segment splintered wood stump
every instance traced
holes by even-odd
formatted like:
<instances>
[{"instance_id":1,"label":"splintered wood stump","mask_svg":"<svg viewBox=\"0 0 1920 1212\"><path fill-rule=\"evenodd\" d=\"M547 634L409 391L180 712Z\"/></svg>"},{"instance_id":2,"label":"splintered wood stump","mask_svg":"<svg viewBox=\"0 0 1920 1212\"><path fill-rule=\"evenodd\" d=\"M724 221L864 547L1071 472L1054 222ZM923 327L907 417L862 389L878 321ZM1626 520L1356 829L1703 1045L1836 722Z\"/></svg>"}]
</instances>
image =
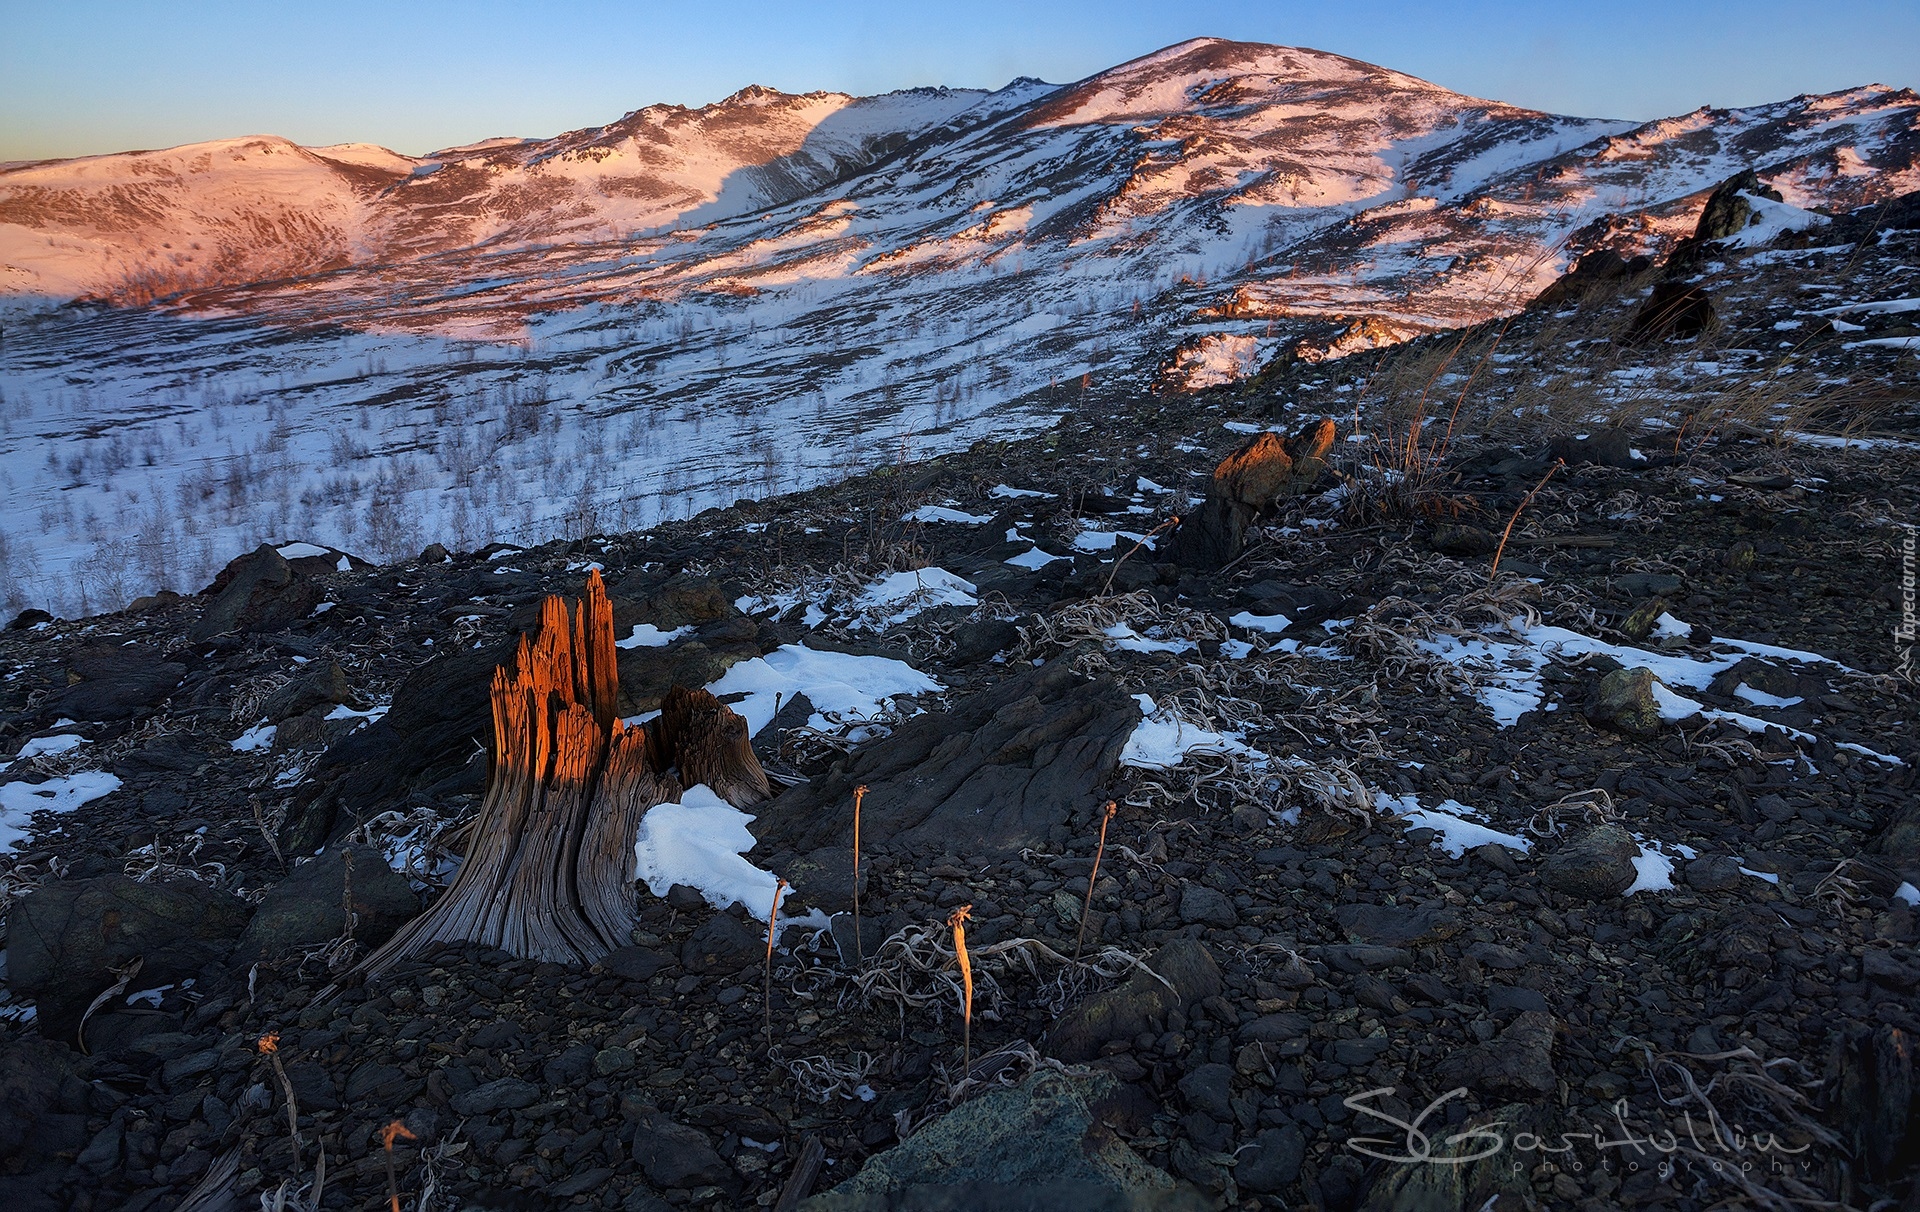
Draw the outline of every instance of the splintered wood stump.
<instances>
[{"instance_id":1,"label":"splintered wood stump","mask_svg":"<svg viewBox=\"0 0 1920 1212\"><path fill-rule=\"evenodd\" d=\"M1204 503L1181 523L1168 550L1174 562L1187 567L1206 570L1219 569L1237 557L1243 548L1246 529L1280 500L1307 491L1325 469L1325 459L1337 434L1333 420L1327 419L1307 426L1286 443L1270 432L1262 433L1237 449L1217 466Z\"/></svg>"},{"instance_id":2,"label":"splintered wood stump","mask_svg":"<svg viewBox=\"0 0 1920 1212\"><path fill-rule=\"evenodd\" d=\"M494 738L488 787L464 863L447 893L364 962L363 971L374 974L409 955L444 943L480 943L536 960L587 965L626 943L635 922L634 847L642 815L656 804L680 800L684 787L703 782L740 808L770 797L768 781L748 742L745 720L704 690L673 687L663 701L662 716L648 725L628 726L617 718L618 674L611 605L597 570L589 573L585 595L571 611L557 595L544 600L538 632L521 637L512 668L496 669L491 690Z\"/></svg>"}]
</instances>

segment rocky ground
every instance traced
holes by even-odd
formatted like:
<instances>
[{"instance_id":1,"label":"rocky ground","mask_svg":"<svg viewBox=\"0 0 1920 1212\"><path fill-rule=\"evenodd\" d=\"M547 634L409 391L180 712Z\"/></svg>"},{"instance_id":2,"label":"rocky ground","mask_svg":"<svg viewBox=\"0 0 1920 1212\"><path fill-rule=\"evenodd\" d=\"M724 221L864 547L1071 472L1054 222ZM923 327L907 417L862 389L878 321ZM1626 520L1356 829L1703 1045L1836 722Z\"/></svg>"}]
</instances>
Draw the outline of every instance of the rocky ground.
<instances>
[{"instance_id":1,"label":"rocky ground","mask_svg":"<svg viewBox=\"0 0 1920 1212\"><path fill-rule=\"evenodd\" d=\"M1703 267L1722 337L1625 351L1614 341L1651 283L1628 279L1569 310L1533 312L1450 361L1442 338L1386 357L1275 367L1244 390L1202 397L1076 395L1053 431L641 533L372 566L317 548L247 555L205 594L80 621L23 618L0 636L0 792L19 837L9 855L0 1187L18 1209L289 1207L527 1208L802 1207L1510 1208L1914 1206L1919 731L1898 628L1920 490L1905 312L1867 310L1836 326L1809 307L1912 296L1912 236L1867 232L1845 250ZM903 661L942 686L863 719L785 694L754 743L782 791L757 809L750 860L795 884L788 917L824 910L834 929L789 927L768 964L765 925L680 887L640 897L632 942L589 971L450 949L361 981L352 964L447 883L486 781L487 681L548 592L577 594L589 565L603 570L620 634L668 640L621 649L623 712L792 649ZM1250 433L1332 415L1340 426L1330 469L1262 516L1224 569L1170 562L1167 530ZM1424 378L1475 402L1456 442L1409 457L1394 391ZM876 583L937 568L965 581L969 601L880 603ZM948 917L969 905L970 1027ZM1788 436L1839 418L1876 437L1851 447ZM865 787L857 931L850 831L855 786ZM1592 430L1585 410L1606 408L1655 429Z\"/></svg>"}]
</instances>

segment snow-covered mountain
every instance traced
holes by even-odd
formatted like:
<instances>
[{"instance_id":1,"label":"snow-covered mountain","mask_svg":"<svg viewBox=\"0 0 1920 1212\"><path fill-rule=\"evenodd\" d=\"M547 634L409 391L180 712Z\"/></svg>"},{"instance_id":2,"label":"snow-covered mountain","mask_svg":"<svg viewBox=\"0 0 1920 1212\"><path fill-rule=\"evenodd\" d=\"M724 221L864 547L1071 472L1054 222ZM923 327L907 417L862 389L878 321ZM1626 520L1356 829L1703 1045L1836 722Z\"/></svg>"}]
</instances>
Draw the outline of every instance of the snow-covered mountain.
<instances>
[{"instance_id":1,"label":"snow-covered mountain","mask_svg":"<svg viewBox=\"0 0 1920 1212\"><path fill-rule=\"evenodd\" d=\"M919 455L1045 420L1034 390L1120 376L1201 384L1241 373L1303 336L1336 353L1515 310L1591 246L1655 251L1687 231L1713 185L1750 166L1796 206L1846 208L1920 188L1920 96L1883 86L1640 124L1556 116L1464 96L1393 71L1318 51L1199 38L1063 87L1023 79L995 92L937 89L868 98L749 89L701 110L652 105L606 126L541 140L499 139L414 159L362 144L310 149L268 137L0 168L0 289L9 318L0 352L0 527L14 554L0 596L50 595L68 561L104 550L127 583L96 586L92 604L165 582L187 588L244 543L304 536L385 556L437 539L463 543L627 526L837 475L848 463Z\"/></svg>"}]
</instances>

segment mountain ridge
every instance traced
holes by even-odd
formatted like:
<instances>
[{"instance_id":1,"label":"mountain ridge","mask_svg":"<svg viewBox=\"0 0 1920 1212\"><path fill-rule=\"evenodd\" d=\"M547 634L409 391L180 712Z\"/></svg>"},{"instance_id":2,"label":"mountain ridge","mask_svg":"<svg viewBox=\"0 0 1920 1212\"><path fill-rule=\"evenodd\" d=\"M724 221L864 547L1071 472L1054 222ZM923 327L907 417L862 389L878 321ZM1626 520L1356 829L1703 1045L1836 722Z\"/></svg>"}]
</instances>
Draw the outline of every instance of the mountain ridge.
<instances>
[{"instance_id":1,"label":"mountain ridge","mask_svg":"<svg viewBox=\"0 0 1920 1212\"><path fill-rule=\"evenodd\" d=\"M1021 80L995 91L923 89L868 98L756 90L704 108L642 107L614 122L538 140L487 141L419 162L353 143L315 149L259 138L0 172L0 385L13 428L0 434L0 468L11 488L0 531L43 536L43 570L83 561L151 521L153 505L234 477L231 504L196 518L196 567L232 550L289 532L390 554L440 532L529 543L589 523L637 528L708 505L837 477L851 464L933 453L1049 422L1064 384L1194 389L1234 382L1281 356L1334 357L1513 314L1589 251L1658 256L1688 234L1715 186L1750 169L1786 201L1774 217L1794 228L1920 188L1920 96L1876 86L1641 122L1545 114L1465 95L1324 51L1192 40L1064 86ZM365 543L369 491L394 528ZM476 448L503 470L478 501ZM280 504L265 518L247 504L269 482ZM152 452L128 462L108 437ZM246 420L219 437L214 417Z\"/></svg>"}]
</instances>

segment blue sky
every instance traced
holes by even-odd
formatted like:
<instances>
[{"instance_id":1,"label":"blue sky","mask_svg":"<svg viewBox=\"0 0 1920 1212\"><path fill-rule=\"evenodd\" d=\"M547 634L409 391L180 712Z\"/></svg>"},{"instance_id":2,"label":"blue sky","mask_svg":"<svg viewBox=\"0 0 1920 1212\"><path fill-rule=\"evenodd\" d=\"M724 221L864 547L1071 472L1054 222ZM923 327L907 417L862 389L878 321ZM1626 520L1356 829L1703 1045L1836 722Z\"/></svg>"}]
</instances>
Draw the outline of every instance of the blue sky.
<instances>
[{"instance_id":1,"label":"blue sky","mask_svg":"<svg viewBox=\"0 0 1920 1212\"><path fill-rule=\"evenodd\" d=\"M1396 0L1241 3L1207 0L926 3L586 2L567 4L329 0L325 3L96 0L0 0L0 160L79 155L257 133L277 133L304 143L377 142L411 154L499 135L544 135L605 122L651 102L703 105L752 82L792 91L823 89L868 93L935 83L994 88L1021 74L1063 83L1200 34L1314 47L1380 63L1468 93L1563 113L1645 119L1711 105L1744 105L1871 82L1920 87L1920 3L1889 2L1558 0L1400 3Z\"/></svg>"}]
</instances>

